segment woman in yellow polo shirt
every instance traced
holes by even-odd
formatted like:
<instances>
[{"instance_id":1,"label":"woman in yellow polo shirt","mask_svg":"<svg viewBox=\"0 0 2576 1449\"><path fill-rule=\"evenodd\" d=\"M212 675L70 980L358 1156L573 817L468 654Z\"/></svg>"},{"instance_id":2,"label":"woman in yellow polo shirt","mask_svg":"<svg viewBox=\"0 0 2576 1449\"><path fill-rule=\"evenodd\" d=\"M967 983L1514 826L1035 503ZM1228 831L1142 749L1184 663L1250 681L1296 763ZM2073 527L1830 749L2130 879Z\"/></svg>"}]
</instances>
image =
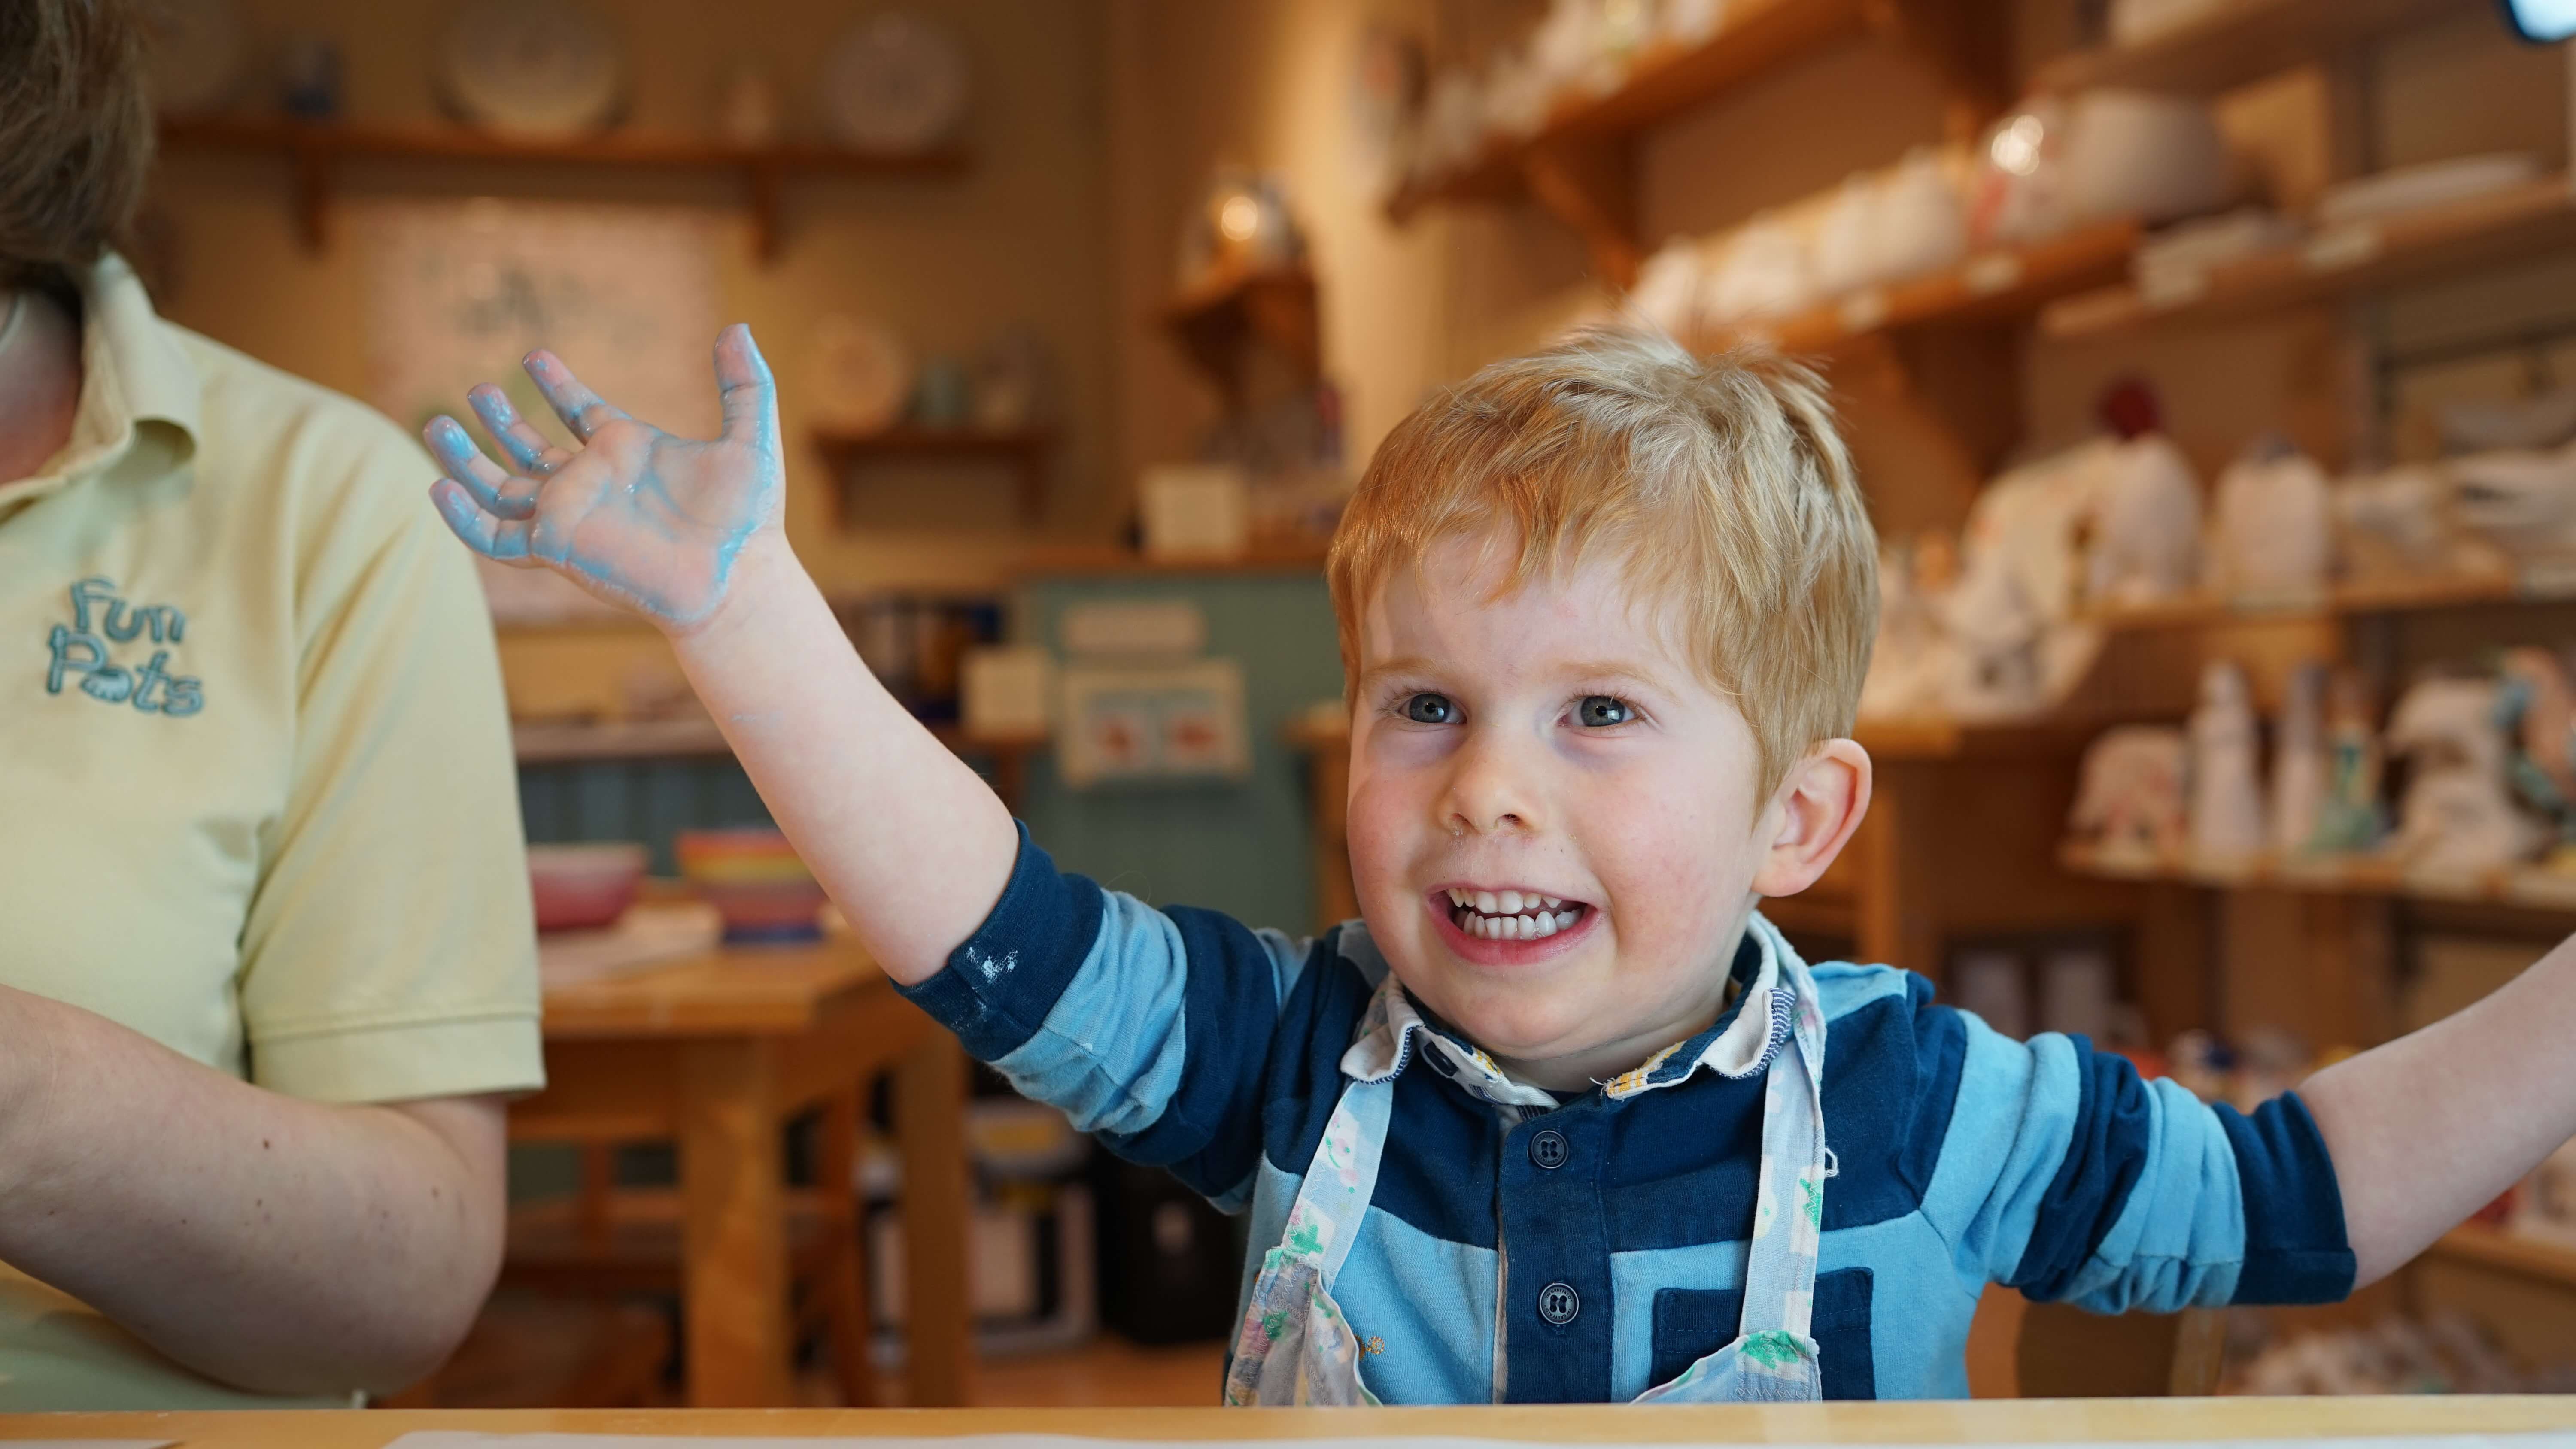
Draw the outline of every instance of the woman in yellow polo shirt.
<instances>
[{"instance_id":1,"label":"woman in yellow polo shirt","mask_svg":"<svg viewBox=\"0 0 2576 1449\"><path fill-rule=\"evenodd\" d=\"M150 1407L332 1399L402 1386L434 1366L466 1329L495 1276L503 1229L503 1098L541 1084L531 923L498 670L471 572L415 498L434 468L382 417L164 322L107 242L130 213L148 165L150 130L129 0L11 0L0 8L0 1358L0 1409Z\"/></svg>"}]
</instances>

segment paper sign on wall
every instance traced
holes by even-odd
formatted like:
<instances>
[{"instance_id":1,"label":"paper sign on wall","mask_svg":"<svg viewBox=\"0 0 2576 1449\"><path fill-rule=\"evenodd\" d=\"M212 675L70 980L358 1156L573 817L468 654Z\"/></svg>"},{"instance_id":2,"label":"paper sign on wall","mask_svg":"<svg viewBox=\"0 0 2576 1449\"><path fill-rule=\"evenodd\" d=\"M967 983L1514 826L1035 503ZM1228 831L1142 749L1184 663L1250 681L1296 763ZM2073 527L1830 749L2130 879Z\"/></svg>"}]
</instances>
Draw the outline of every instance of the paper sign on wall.
<instances>
[{"instance_id":1,"label":"paper sign on wall","mask_svg":"<svg viewBox=\"0 0 2576 1449\"><path fill-rule=\"evenodd\" d=\"M1065 668L1057 767L1066 783L1078 788L1123 781L1240 779L1249 773L1248 731L1242 670L1236 660L1220 658L1157 666L1111 667L1072 665Z\"/></svg>"}]
</instances>

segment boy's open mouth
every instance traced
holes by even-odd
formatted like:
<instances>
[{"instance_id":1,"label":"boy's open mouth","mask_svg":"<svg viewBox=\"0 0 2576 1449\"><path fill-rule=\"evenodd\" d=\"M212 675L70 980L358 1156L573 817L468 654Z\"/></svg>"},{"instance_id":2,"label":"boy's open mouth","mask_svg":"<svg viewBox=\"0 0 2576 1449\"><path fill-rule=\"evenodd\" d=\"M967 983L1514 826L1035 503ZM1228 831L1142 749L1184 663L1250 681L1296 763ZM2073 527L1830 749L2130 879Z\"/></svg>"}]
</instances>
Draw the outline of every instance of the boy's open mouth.
<instances>
[{"instance_id":1,"label":"boy's open mouth","mask_svg":"<svg viewBox=\"0 0 2576 1449\"><path fill-rule=\"evenodd\" d=\"M1516 890L1488 891L1451 888L1446 891L1451 905L1451 919L1460 931L1471 938L1507 941L1532 941L1552 936L1577 924L1590 908L1585 903Z\"/></svg>"}]
</instances>

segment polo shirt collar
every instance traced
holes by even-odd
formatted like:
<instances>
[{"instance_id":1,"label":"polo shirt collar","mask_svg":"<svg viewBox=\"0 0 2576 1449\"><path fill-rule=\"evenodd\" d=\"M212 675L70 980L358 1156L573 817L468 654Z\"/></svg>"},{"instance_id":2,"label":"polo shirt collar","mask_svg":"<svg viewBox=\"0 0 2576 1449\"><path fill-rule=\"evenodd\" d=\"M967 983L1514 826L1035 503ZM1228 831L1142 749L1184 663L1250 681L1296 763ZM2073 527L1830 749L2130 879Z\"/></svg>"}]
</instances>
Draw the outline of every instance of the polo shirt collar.
<instances>
[{"instance_id":1,"label":"polo shirt collar","mask_svg":"<svg viewBox=\"0 0 2576 1449\"><path fill-rule=\"evenodd\" d=\"M201 429L201 381L195 366L168 325L159 318L143 285L123 258L109 252L81 279L82 383L70 440L37 477L0 484L0 505L21 501L107 470L141 443L165 450L169 467L192 458Z\"/></svg>"},{"instance_id":2,"label":"polo shirt collar","mask_svg":"<svg viewBox=\"0 0 2576 1449\"><path fill-rule=\"evenodd\" d=\"M1606 1098L1619 1099L1678 1084L1703 1069L1737 1080L1764 1073L1788 1036L1794 990L1786 964L1795 952L1759 912L1751 915L1729 972L1734 985L1733 1002L1710 1028L1660 1051L1636 1068L1600 1085ZM1361 921L1341 927L1336 951L1377 988L1339 1065L1343 1075L1361 1083L1389 1080L1418 1059L1474 1096L1495 1105L1552 1110L1561 1104L1554 1094L1511 1078L1485 1052L1430 1021L1401 988ZM1744 1005L1758 999L1765 1009L1747 1013Z\"/></svg>"}]
</instances>

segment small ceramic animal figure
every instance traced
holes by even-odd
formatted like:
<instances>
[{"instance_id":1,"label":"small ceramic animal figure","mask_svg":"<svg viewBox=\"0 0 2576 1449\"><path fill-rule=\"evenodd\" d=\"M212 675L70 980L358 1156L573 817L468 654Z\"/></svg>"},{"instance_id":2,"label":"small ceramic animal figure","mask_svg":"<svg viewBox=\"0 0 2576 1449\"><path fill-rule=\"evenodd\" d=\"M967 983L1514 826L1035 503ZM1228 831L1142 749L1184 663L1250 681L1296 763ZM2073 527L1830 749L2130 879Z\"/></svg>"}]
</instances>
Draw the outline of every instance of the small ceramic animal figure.
<instances>
[{"instance_id":1,"label":"small ceramic animal figure","mask_svg":"<svg viewBox=\"0 0 2576 1449\"><path fill-rule=\"evenodd\" d=\"M2499 721L2516 743L2508 763L2509 776L2520 799L2555 826L2558 840L2550 863L2559 869L2576 870L2576 688L2559 658L2549 650L2525 647L2506 650L2500 662Z\"/></svg>"},{"instance_id":2,"label":"small ceramic animal figure","mask_svg":"<svg viewBox=\"0 0 2576 1449\"><path fill-rule=\"evenodd\" d=\"M2383 769L2378 730L2367 685L2358 674L2348 670L2335 673L2329 685L2325 732L2326 786L2313 833L2305 849L2320 853L2357 853L2376 849L2385 830L2385 813L2380 800Z\"/></svg>"},{"instance_id":3,"label":"small ceramic animal figure","mask_svg":"<svg viewBox=\"0 0 2576 1449\"><path fill-rule=\"evenodd\" d=\"M2311 598L2325 591L2332 557L2332 499L2327 479L2316 463L2276 434L2251 447L2222 474L2218 486L2208 562L2208 586L2231 598L2277 600Z\"/></svg>"},{"instance_id":4,"label":"small ceramic animal figure","mask_svg":"<svg viewBox=\"0 0 2576 1449\"><path fill-rule=\"evenodd\" d=\"M2303 663L2292 673L2276 738L2270 796L2269 840L2273 852L2284 857L2305 853L2313 847L2325 808L2330 770L2323 721L2327 668L2322 662Z\"/></svg>"},{"instance_id":5,"label":"small ceramic animal figure","mask_svg":"<svg viewBox=\"0 0 2576 1449\"><path fill-rule=\"evenodd\" d=\"M2189 722L2190 752L2189 840L2191 855L2198 861L2221 864L2247 862L2262 851L2265 841L2263 792L2257 768L2257 724L2244 674L2229 660L2212 660L2203 671L2199 703Z\"/></svg>"},{"instance_id":6,"label":"small ceramic animal figure","mask_svg":"<svg viewBox=\"0 0 2576 1449\"><path fill-rule=\"evenodd\" d=\"M2150 432L2121 443L2110 460L2100 486L2086 594L2096 604L2141 604L2190 593L2199 577L2202 519L2199 485L2187 459L2164 434Z\"/></svg>"},{"instance_id":7,"label":"small ceramic animal figure","mask_svg":"<svg viewBox=\"0 0 2576 1449\"><path fill-rule=\"evenodd\" d=\"M2184 732L2172 726L2117 726L2095 739L2084 754L2078 798L2069 820L2071 836L2104 860L2148 868L2177 859L2185 842L2184 792L2188 751Z\"/></svg>"},{"instance_id":8,"label":"small ceramic animal figure","mask_svg":"<svg viewBox=\"0 0 2576 1449\"><path fill-rule=\"evenodd\" d=\"M2397 827L2388 848L2411 868L2445 874L2475 874L2527 860L2543 843L2543 832L2516 808L2507 779L2505 733L2499 722L2499 684L2485 679L2435 678L2418 683L2401 699L2387 731L2387 749L2409 758L2412 774L2399 806Z\"/></svg>"}]
</instances>

